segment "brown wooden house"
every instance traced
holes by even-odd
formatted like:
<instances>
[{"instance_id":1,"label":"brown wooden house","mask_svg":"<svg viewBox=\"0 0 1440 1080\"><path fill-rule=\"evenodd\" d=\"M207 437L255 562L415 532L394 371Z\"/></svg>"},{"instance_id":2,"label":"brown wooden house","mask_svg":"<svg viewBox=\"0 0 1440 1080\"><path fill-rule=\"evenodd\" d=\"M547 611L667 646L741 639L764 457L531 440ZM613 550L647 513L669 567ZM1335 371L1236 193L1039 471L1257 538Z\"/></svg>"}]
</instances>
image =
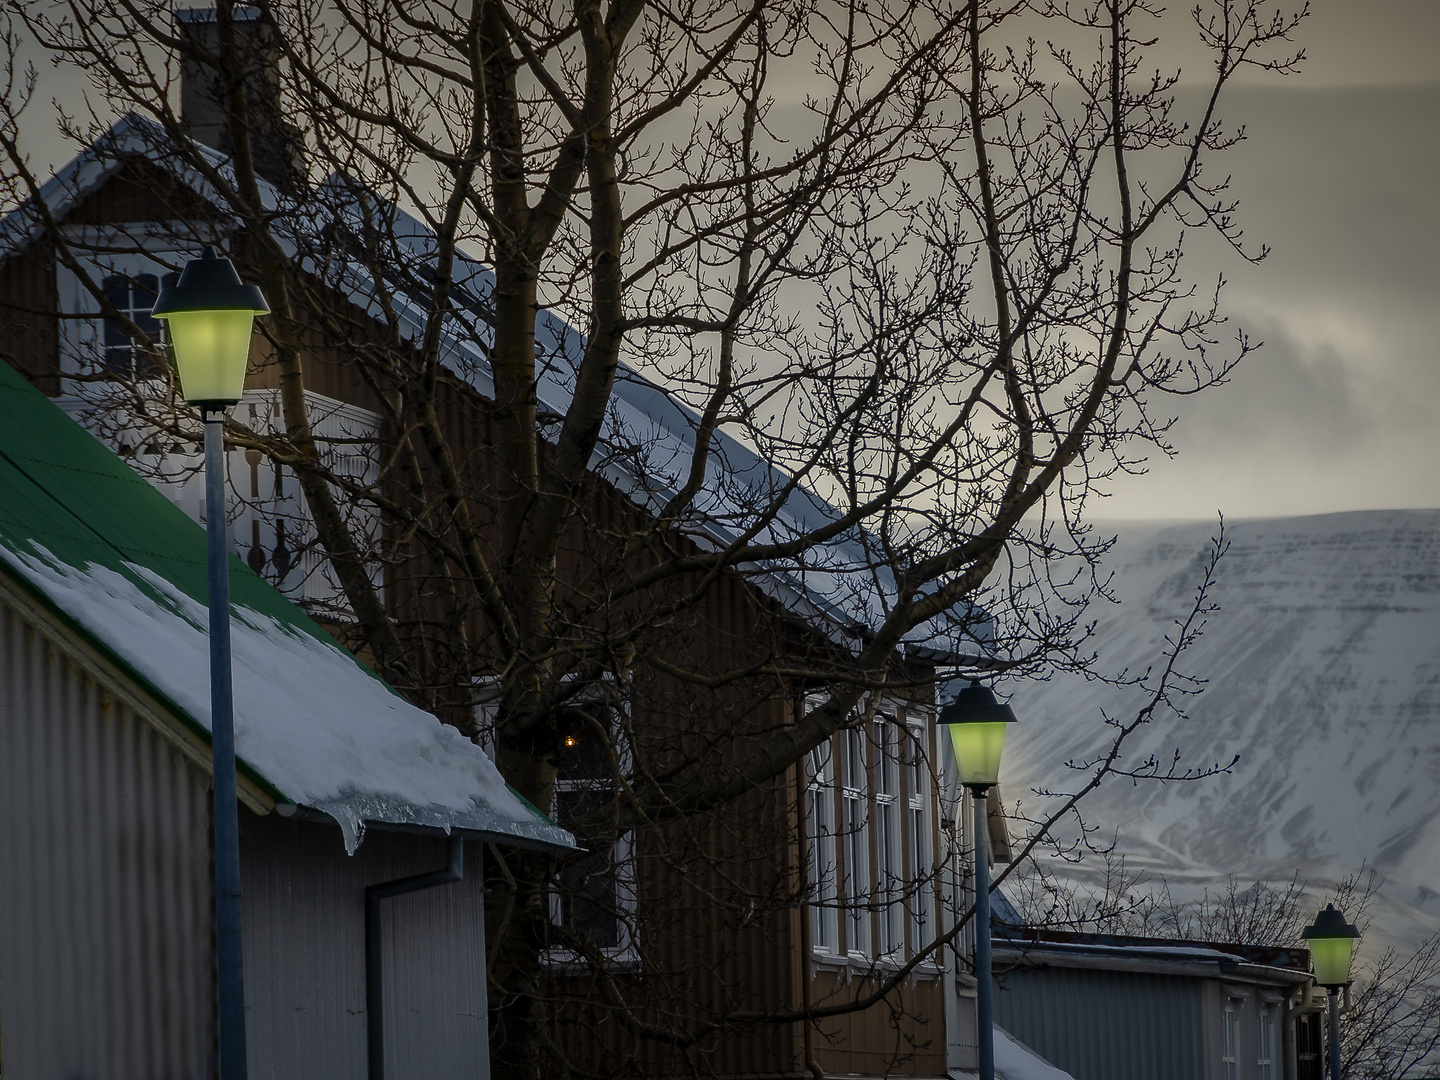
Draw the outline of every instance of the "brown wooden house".
<instances>
[{"instance_id":1,"label":"brown wooden house","mask_svg":"<svg viewBox=\"0 0 1440 1080\"><path fill-rule=\"evenodd\" d=\"M906 973L891 993L867 1008L804 1021L796 1015L862 998L946 931L965 897L959 859L965 844L944 805L929 678L965 657L919 642L906 657L914 687L877 702L873 719L841 733L787 775L722 812L641 836L638 830L559 868L551 921L591 943L584 955L559 943L548 949L544 979L555 995L554 1039L581 1068L620 1075L762 1077L937 1077L972 1065L974 1020L961 949L941 949ZM217 243L244 265L246 236L221 214L204 180L168 151L165 133L139 117L126 116L48 182L38 202L0 222L0 355L150 478L181 508L199 517L198 448L177 434L184 426L136 415L132 393L152 385L157 418L166 413L167 381L154 378L116 320L106 318L76 271L89 272L115 306L144 327L156 290L204 243ZM618 776L584 738L597 715L610 728L620 779L638 761L660 768L720 729L742 740L789 724L816 687L772 678L739 677L704 695L667 673L677 668L742 671L762 657L842 654L858 617L808 580L758 568L720 575L684 614L634 644L641 660L617 657L605 694L575 702L578 718L565 739L553 815L563 825ZM407 480L385 474L385 412L351 356L387 332L385 305L400 327L426 256L426 229L388 205L385 249L410 266L388 279L359 264L315 271L315 288L334 298L334 323L307 327L304 378L313 425L335 471L404 499ZM232 543L237 554L344 640L351 612L319 549L294 477L256 452L230 452ZM656 476L617 456L598 461L562 572L578 584L602 578L621 556L611 538L653 513ZM427 588L427 553L404 545L378 512L356 508L351 531L367 541L386 604L417 642L420 661L443 665L443 614ZM492 409L484 354L457 340L439 384L438 411L461 468L488 483ZM617 384L613 413L616 442L641 437L653 457L689 437L694 417L657 386L629 372ZM300 210L304 199L278 182L262 192L301 236L330 238L343 264L346 244L368 245L359 221L379 204L336 177L323 186L330 217ZM483 741L487 729L486 626L477 616L467 627L476 679L428 702L435 712ZM581 339L575 330L543 311L538 325L541 410L564 412L567 350ZM279 430L276 373L257 334L248 392L234 416L254 430ZM202 154L224 169L224 131L205 124L203 97L192 86L183 98ZM738 442L719 455L741 482L769 482L774 470ZM488 271L475 261L456 270L481 322ZM646 1027L697 1034L690 1040L642 1038ZM824 507L801 493L796 514L823 514ZM619 986L630 1003L623 1018L608 1003ZM714 530L724 536L726 514L717 495Z\"/></svg>"}]
</instances>

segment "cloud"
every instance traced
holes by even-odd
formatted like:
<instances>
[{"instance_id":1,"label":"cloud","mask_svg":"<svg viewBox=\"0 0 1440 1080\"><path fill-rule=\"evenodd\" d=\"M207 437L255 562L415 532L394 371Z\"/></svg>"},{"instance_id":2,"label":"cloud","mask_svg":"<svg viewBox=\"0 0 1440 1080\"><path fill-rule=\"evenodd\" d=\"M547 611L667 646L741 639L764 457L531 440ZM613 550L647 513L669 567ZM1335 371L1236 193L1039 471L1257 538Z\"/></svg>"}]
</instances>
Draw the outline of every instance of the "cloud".
<instances>
[{"instance_id":1,"label":"cloud","mask_svg":"<svg viewBox=\"0 0 1440 1080\"><path fill-rule=\"evenodd\" d=\"M1231 172L1248 242L1270 244L1272 256L1253 267L1213 240L1192 245L1188 273L1201 282L1223 273L1230 280L1222 302L1235 324L1266 344L1223 388L1172 405L1181 418L1174 435L1181 458L1153 463L1151 476L1123 482L1103 512L1116 516L1204 517L1218 508L1233 514L1317 513L1362 508L1440 506L1440 473L1434 466L1440 429L1440 203L1434 196L1434 177L1440 173L1440 84L1313 89L1241 87L1225 106L1225 113L1246 122L1248 139L1222 163Z\"/></svg>"}]
</instances>

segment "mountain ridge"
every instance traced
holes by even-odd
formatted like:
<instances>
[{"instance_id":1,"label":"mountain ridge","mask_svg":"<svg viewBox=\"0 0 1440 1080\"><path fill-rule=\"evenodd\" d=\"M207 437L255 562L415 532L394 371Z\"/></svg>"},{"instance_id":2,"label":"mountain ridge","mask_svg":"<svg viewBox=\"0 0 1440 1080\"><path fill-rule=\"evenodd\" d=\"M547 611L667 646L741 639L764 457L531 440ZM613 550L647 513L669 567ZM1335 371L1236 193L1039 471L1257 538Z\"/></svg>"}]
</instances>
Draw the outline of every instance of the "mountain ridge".
<instances>
[{"instance_id":1,"label":"mountain ridge","mask_svg":"<svg viewBox=\"0 0 1440 1080\"><path fill-rule=\"evenodd\" d=\"M1319 892L1364 866L1383 876L1375 930L1384 941L1413 942L1440 928L1440 510L1382 510L1224 522L1228 552L1220 559L1203 636L1180 660L1180 669L1205 680L1203 692L1185 702L1186 719L1169 716L1142 727L1126 744L1124 764L1132 766L1153 753L1165 762L1178 747L1184 764L1199 767L1241 756L1230 773L1205 780L1163 784L1110 779L1081 803L1088 823L1113 836L1129 867L1168 880L1179 895L1223 885L1227 877L1286 883L1297 873ZM1190 611L1219 521L1187 523L1112 522L1119 542L1101 562L1119 602L1092 607L1100 670L1139 672L1162 657L1165 633ZM1110 743L1100 710L1124 718L1143 705L1144 693L1060 674L1048 682L1008 684L1020 723L1007 741L1005 793L1033 817L1047 810L1035 788L1074 789L1078 775L1063 762L1082 759ZM1097 871L1051 859L1046 868L1082 881Z\"/></svg>"}]
</instances>

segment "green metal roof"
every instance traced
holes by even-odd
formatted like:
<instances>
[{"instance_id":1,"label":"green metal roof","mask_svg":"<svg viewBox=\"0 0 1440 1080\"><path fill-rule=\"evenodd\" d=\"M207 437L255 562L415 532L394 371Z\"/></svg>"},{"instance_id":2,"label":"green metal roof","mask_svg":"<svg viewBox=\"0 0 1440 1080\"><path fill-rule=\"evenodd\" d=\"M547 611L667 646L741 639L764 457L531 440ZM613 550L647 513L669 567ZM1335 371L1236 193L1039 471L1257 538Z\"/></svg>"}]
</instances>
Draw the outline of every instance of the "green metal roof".
<instances>
[{"instance_id":1,"label":"green metal roof","mask_svg":"<svg viewBox=\"0 0 1440 1080\"><path fill-rule=\"evenodd\" d=\"M64 621L208 742L208 704L196 706L195 671L185 671L185 681L168 679L165 666L136 664L136 643L126 638L150 613L158 642L191 635L196 650L208 640L201 610L207 599L206 533L161 493L8 366L0 362L0 568L59 614ZM357 695L380 724L398 724L422 757L433 758L451 781L449 798L437 797L432 804L417 795L412 774L408 797L375 782L385 765L374 763L332 804L296 796L296 787L304 788L304 754L289 754L282 769L263 770L250 760L266 747L242 747L241 768L281 803L311 803L341 819L462 828L544 846L572 847L573 839L505 786L478 748L439 724L410 706L270 584L232 555L230 561L232 615L237 631L286 639L263 660L295 669L275 673L294 680L334 677L345 683L352 709ZM343 754L367 755L348 717L310 707L287 719L284 733L337 742ZM462 788L466 768L475 774L477 795L470 805L458 805L454 793L458 752ZM72 581L108 594L100 604L76 602ZM128 616L114 622L104 617L105 603ZM237 678L237 739L244 690ZM354 827L346 838L359 842Z\"/></svg>"},{"instance_id":2,"label":"green metal roof","mask_svg":"<svg viewBox=\"0 0 1440 1080\"><path fill-rule=\"evenodd\" d=\"M5 497L0 506L0 534L39 541L70 565L96 564L126 573L126 563L152 570L202 605L208 602L205 531L115 454L6 365L0 364L0 487ZM265 613L297 631L333 644L326 631L234 555L230 559L232 605Z\"/></svg>"}]
</instances>

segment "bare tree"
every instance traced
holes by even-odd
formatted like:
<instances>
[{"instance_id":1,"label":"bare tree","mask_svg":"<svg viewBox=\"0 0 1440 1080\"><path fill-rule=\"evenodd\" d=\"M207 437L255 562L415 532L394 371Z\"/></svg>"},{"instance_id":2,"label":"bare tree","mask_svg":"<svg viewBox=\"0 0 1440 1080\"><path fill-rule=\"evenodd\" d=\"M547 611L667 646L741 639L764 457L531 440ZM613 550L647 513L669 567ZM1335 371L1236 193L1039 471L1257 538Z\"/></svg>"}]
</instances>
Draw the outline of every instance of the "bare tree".
<instances>
[{"instance_id":1,"label":"bare tree","mask_svg":"<svg viewBox=\"0 0 1440 1080\"><path fill-rule=\"evenodd\" d=\"M1143 0L859 4L823 0L403 3L379 0L220 1L209 33L186 32L166 1L6 2L9 81L0 114L6 204L22 211L10 240L71 273L90 307L61 316L116 324L146 362L65 372L125 399L118 417L160 444L194 439L195 419L177 405L157 343L105 286L104 260L174 229L173 250L221 238L269 298L262 374L276 394L273 420L231 419L230 441L297 480L314 542L336 580L335 629L415 701L495 744L500 771L542 808L564 796L564 737L589 732L606 748L564 816L596 852L623 836L668 872L654 905L712 905L727 926L773 926L806 895L793 876L793 776L835 733L871 722L881 692L925 698L937 656L986 648L1012 674L1086 665L1084 600L1104 593L1088 569L1107 545L1084 524L1089 500L1152 452L1170 453L1168 398L1215 386L1253 346L1241 332L1227 338L1217 293L1182 272L1183 237L1207 229L1248 259L1225 182L1209 163L1243 135L1222 122L1222 92L1240 70L1290 71L1289 36L1304 14L1270 13L1259 0L1211 0L1185 20ZM553 943L554 868L538 857L497 858L491 957L497 1075L598 1071L551 1044L549 1023L579 997L606 1002L609 1023L686 1054L723 1026L794 1021L746 1013L740 990L687 1006L675 951L646 947L643 986L594 963L573 992L546 985L540 957ZM52 215L22 145L41 117L20 51L35 46L88 86L90 120L60 111L61 130L89 146L121 111L142 118L106 149L148 212L143 236L83 200L67 221ZM351 437L316 416L316 382L339 386L381 419L372 471L336 467ZM1197 35L1212 63L1198 106L1182 118L1177 79L1145 58L1158 33ZM181 70L220 102L212 153L179 103ZM781 593L809 598L798 626ZM562 944L596 960L583 931ZM816 690L807 709L772 707ZM38 313L15 300L16 326Z\"/></svg>"}]
</instances>

